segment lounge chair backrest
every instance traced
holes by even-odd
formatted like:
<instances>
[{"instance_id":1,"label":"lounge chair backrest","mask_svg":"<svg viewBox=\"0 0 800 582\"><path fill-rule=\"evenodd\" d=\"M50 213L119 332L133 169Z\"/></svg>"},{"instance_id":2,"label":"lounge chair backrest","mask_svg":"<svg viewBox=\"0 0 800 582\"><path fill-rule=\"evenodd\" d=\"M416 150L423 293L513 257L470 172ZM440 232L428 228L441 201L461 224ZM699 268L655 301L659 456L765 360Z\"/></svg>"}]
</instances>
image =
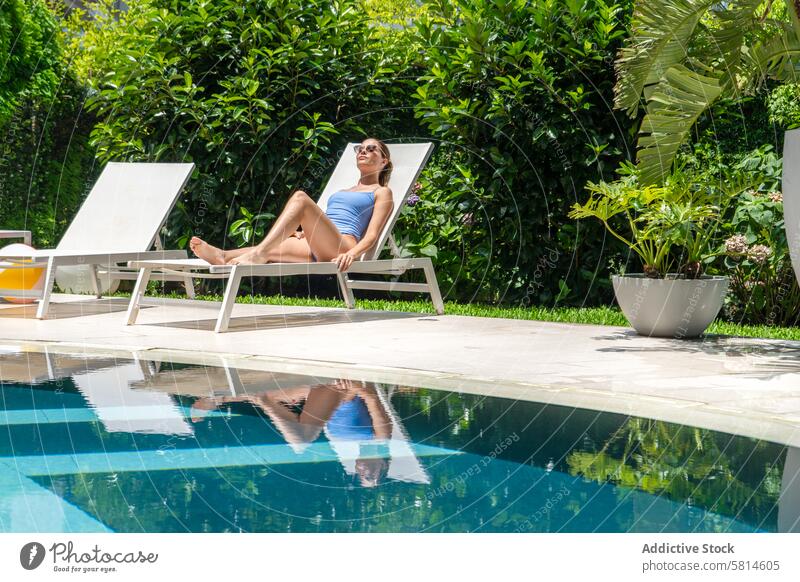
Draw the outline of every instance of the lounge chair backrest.
<instances>
[{"instance_id":1,"label":"lounge chair backrest","mask_svg":"<svg viewBox=\"0 0 800 582\"><path fill-rule=\"evenodd\" d=\"M101 252L105 253L147 251L152 247L161 227L194 169L194 163L129 163L109 162L100 176L57 246L58 251Z\"/></svg>"},{"instance_id":2,"label":"lounge chair backrest","mask_svg":"<svg viewBox=\"0 0 800 582\"><path fill-rule=\"evenodd\" d=\"M144 380L144 373L138 362L120 364L112 368L72 375L72 381L89 406L95 413L107 432L115 432L178 435L188 436L194 434L193 428L186 419L181 410L169 394L158 392L132 389L131 384Z\"/></svg>"},{"instance_id":3,"label":"lounge chair backrest","mask_svg":"<svg viewBox=\"0 0 800 582\"><path fill-rule=\"evenodd\" d=\"M409 144L388 144L394 168L389 183L394 199L394 208L386 223L376 244L361 258L365 260L377 259L395 225L397 219L422 169L430 156L434 146L431 142ZM347 146L323 192L318 202L319 206L325 211L328 200L333 193L349 188L358 182L360 176L356 163L356 157L353 147L358 144L352 143Z\"/></svg>"}]
</instances>

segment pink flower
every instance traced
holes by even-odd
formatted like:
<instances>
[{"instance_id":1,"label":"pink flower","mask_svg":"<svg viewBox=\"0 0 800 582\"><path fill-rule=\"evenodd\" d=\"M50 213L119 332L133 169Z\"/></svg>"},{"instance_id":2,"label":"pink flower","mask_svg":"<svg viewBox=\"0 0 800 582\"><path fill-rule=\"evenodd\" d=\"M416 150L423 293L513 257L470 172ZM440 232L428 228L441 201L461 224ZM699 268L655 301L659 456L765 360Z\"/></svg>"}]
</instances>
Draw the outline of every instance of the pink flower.
<instances>
[{"instance_id":1,"label":"pink flower","mask_svg":"<svg viewBox=\"0 0 800 582\"><path fill-rule=\"evenodd\" d=\"M748 250L748 246L747 241L744 235L738 234L732 236L725 241L726 252L731 255L740 255L745 254Z\"/></svg>"},{"instance_id":2,"label":"pink flower","mask_svg":"<svg viewBox=\"0 0 800 582\"><path fill-rule=\"evenodd\" d=\"M755 245L749 249L747 253L748 258L752 261L759 264L763 264L772 254L772 249L765 245Z\"/></svg>"}]
</instances>

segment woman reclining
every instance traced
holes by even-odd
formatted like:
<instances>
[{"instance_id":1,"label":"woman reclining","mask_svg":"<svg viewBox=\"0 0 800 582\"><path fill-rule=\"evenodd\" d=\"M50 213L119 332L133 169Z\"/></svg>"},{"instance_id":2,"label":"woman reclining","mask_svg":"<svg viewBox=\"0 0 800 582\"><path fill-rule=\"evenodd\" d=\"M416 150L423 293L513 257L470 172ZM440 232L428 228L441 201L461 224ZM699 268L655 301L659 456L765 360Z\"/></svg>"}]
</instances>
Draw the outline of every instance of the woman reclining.
<instances>
[{"instance_id":1,"label":"woman reclining","mask_svg":"<svg viewBox=\"0 0 800 582\"><path fill-rule=\"evenodd\" d=\"M190 242L191 250L199 257L212 264L262 264L272 262L299 263L318 261L334 261L340 271L346 271L354 261L376 243L382 229L393 208L392 192L388 187L392 166L388 147L380 140L369 138L355 147L357 166L361 175L358 183L346 190L336 192L330 197L325 213L304 191L295 191L266 236L258 245L234 250L222 250L207 243L198 237L193 237Z\"/></svg>"}]
</instances>

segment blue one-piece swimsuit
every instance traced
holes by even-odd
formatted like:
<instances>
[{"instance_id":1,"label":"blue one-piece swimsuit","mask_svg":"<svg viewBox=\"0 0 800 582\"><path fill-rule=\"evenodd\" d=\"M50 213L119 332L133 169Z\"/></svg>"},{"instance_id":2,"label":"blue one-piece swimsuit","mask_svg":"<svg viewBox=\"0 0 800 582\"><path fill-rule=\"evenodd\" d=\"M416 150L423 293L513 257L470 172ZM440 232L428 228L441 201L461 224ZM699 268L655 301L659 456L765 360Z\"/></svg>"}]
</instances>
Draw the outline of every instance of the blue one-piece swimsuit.
<instances>
[{"instance_id":1,"label":"blue one-piece swimsuit","mask_svg":"<svg viewBox=\"0 0 800 582\"><path fill-rule=\"evenodd\" d=\"M360 241L371 219L374 210L375 196L374 192L354 191L338 191L331 196L327 205L326 214L337 228L341 234L354 236L356 240Z\"/></svg>"},{"instance_id":2,"label":"blue one-piece swimsuit","mask_svg":"<svg viewBox=\"0 0 800 582\"><path fill-rule=\"evenodd\" d=\"M374 206L375 196L374 192L356 191L336 191L329 199L325 213L341 234L354 236L356 240L360 241L372 217ZM311 260L317 263L317 257L311 252Z\"/></svg>"}]
</instances>

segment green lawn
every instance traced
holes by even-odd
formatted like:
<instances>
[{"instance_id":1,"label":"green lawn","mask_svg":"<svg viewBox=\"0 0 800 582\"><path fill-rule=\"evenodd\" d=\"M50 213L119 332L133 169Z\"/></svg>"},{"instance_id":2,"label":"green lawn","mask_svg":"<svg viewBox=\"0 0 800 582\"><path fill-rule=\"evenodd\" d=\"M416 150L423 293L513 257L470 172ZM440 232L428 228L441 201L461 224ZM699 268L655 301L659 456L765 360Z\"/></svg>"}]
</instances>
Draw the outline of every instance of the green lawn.
<instances>
[{"instance_id":1,"label":"green lawn","mask_svg":"<svg viewBox=\"0 0 800 582\"><path fill-rule=\"evenodd\" d=\"M446 314L525 320L601 325L628 326L626 319L617 307L576 308L516 307L503 307L487 305L445 302ZM787 328L763 326L740 325L718 320L708 328L708 333L734 336L776 339L800 340L800 328ZM280 296L258 296L244 295L237 298L238 303L320 307L344 307L343 301L329 299L307 298L291 298ZM362 299L357 301L358 309L434 313L430 301L373 300ZM200 295L198 299L214 301L221 301L221 295ZM170 294L166 297L186 298L182 295Z\"/></svg>"}]
</instances>

